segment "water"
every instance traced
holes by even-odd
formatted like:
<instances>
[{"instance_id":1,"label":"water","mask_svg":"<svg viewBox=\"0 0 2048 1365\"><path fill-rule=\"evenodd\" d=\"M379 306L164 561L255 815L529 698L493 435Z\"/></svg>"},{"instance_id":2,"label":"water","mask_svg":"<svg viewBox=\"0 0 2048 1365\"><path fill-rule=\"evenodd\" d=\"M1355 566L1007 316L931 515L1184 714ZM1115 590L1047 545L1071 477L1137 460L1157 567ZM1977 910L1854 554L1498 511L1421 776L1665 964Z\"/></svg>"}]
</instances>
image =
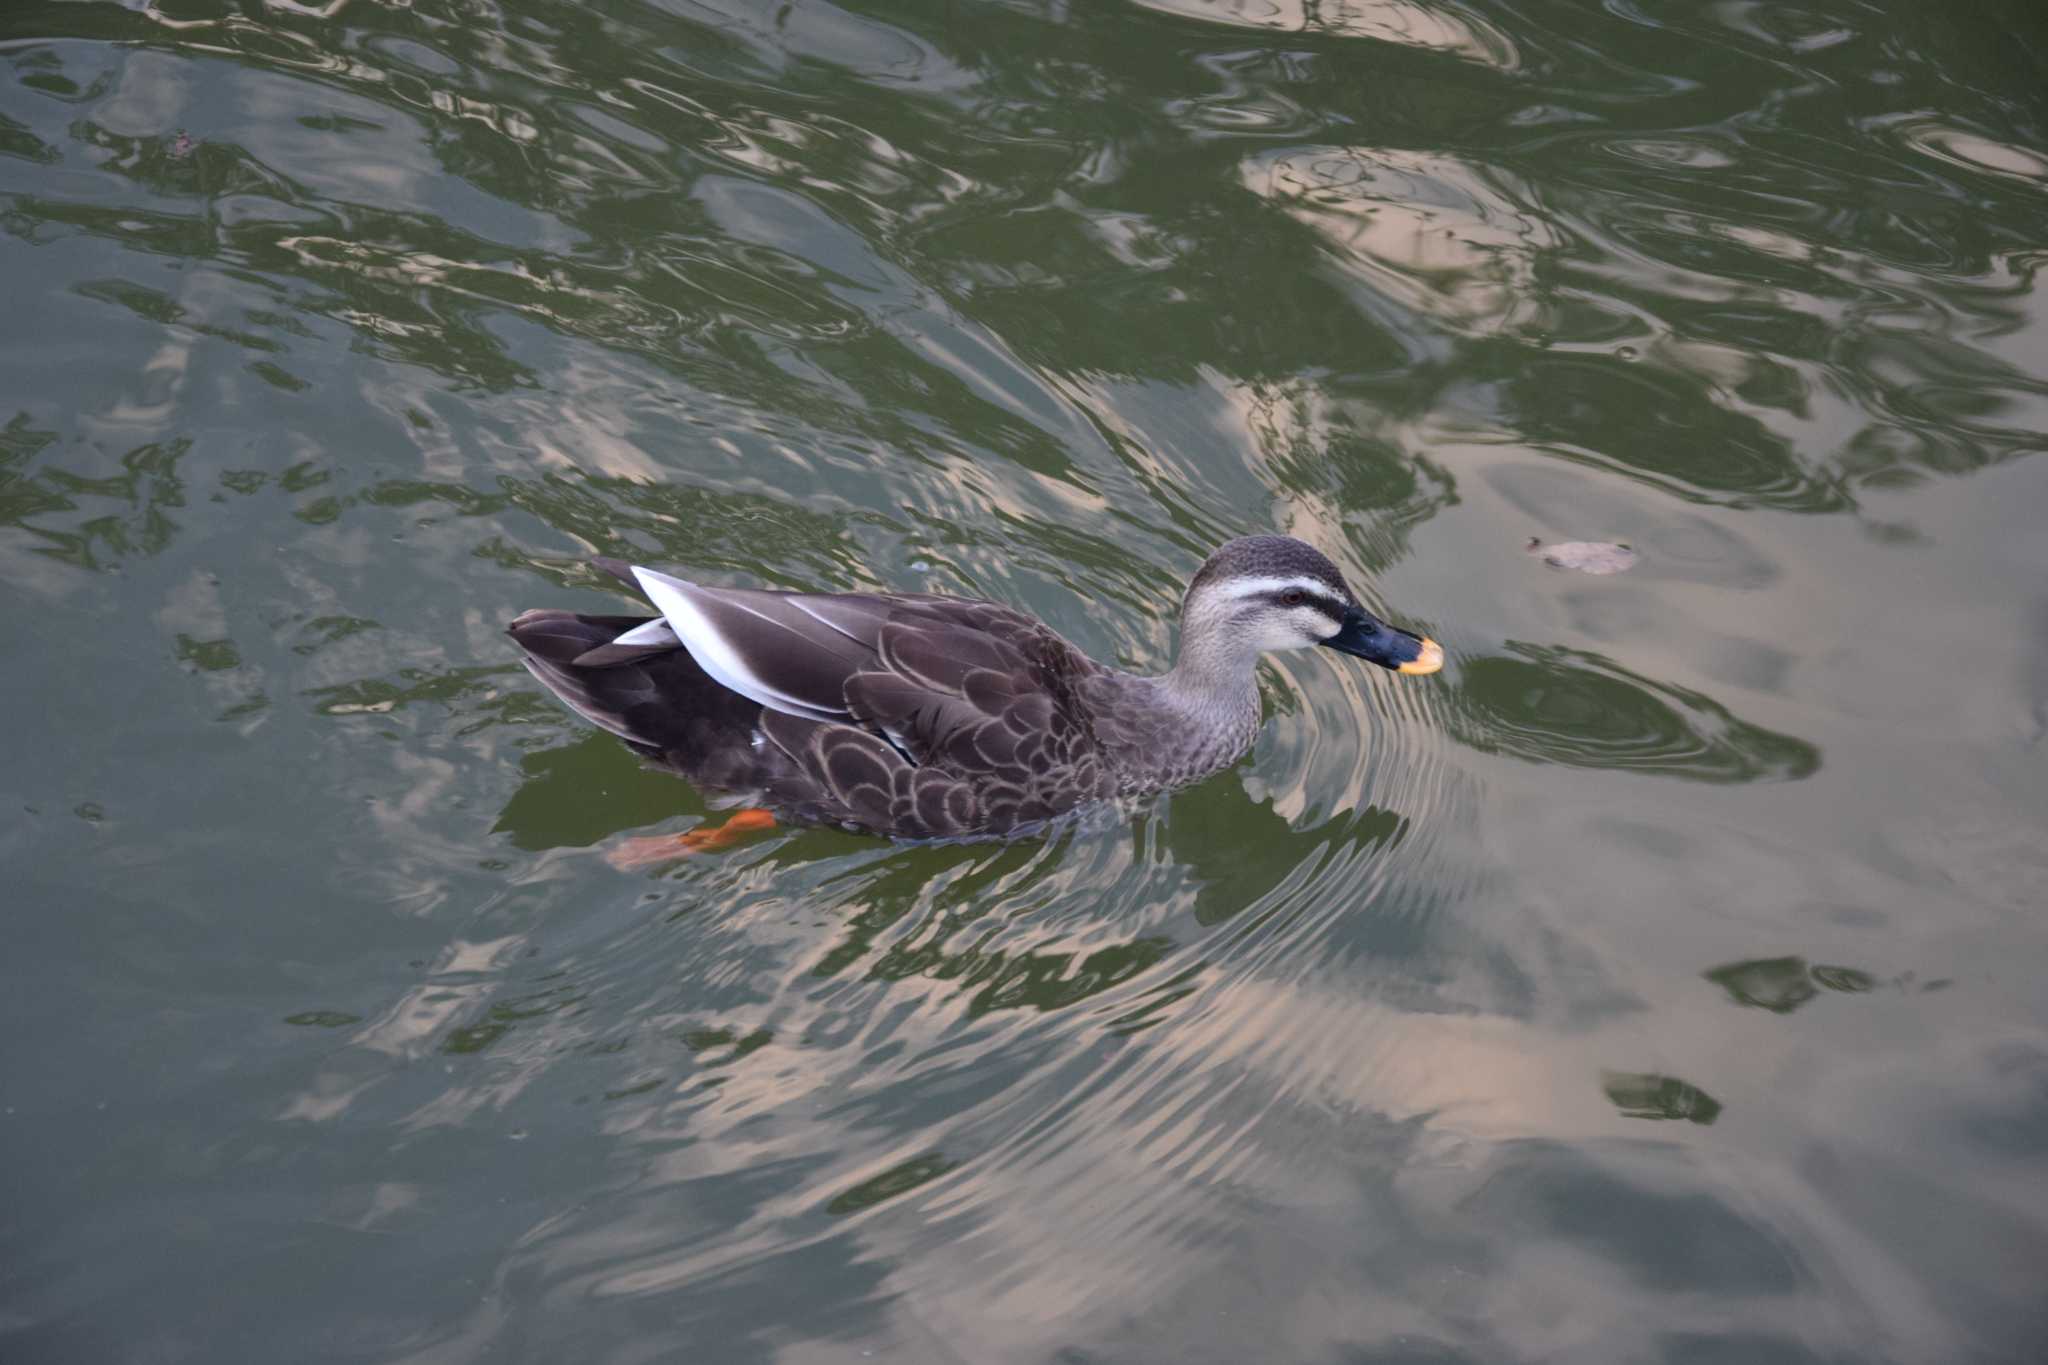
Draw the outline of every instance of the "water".
<instances>
[{"instance_id":1,"label":"water","mask_svg":"<svg viewBox=\"0 0 2048 1365\"><path fill-rule=\"evenodd\" d=\"M897 5L169 0L155 6L17 1L0 14L0 611L9 717L0 794L7 911L0 1353L17 1362L2034 1361L2048 1351L2048 928L2048 460L2048 25L2037 5L1444 3L1392 0ZM1331 656L1275 660L1259 747L1232 771L1112 829L1011 848L898 848L827 831L783 834L648 876L608 868L607 844L703 819L702 802L538 695L499 630L522 607L614 602L585 558L606 551L728 582L970 591L1031 608L1103 659L1161 666L1181 580L1223 536L1279 528L1331 551L1390 618L1446 644L1442 675L1401 679ZM1545 566L1527 541L1625 541L1641 561L1605 578Z\"/></svg>"}]
</instances>

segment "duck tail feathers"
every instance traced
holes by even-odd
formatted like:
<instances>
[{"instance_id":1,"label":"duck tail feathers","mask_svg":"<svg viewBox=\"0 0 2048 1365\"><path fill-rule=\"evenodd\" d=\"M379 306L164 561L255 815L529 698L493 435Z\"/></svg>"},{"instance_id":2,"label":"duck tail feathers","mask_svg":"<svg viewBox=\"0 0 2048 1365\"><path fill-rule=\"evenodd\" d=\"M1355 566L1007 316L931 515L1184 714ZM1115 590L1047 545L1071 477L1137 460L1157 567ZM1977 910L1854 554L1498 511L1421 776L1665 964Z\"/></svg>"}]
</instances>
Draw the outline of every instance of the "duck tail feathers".
<instances>
[{"instance_id":1,"label":"duck tail feathers","mask_svg":"<svg viewBox=\"0 0 2048 1365\"><path fill-rule=\"evenodd\" d=\"M587 721L635 745L659 748L666 737L648 733L633 720L652 691L649 677L633 665L678 650L679 642L659 618L585 615L566 611L541 609L524 612L509 625L506 631L525 654L524 665L556 698Z\"/></svg>"}]
</instances>

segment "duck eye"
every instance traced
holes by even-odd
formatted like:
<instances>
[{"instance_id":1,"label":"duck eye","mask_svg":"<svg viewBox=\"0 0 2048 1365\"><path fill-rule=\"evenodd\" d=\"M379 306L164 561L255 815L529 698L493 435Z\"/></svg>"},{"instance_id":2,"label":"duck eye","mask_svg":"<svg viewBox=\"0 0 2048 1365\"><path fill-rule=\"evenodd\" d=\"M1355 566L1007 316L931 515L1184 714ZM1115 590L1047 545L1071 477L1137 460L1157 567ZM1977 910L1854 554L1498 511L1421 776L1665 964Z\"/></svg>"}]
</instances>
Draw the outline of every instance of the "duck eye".
<instances>
[{"instance_id":1,"label":"duck eye","mask_svg":"<svg viewBox=\"0 0 2048 1365\"><path fill-rule=\"evenodd\" d=\"M1284 604L1291 607L1301 605L1305 600L1305 593L1298 589L1289 589L1284 592L1281 599Z\"/></svg>"}]
</instances>

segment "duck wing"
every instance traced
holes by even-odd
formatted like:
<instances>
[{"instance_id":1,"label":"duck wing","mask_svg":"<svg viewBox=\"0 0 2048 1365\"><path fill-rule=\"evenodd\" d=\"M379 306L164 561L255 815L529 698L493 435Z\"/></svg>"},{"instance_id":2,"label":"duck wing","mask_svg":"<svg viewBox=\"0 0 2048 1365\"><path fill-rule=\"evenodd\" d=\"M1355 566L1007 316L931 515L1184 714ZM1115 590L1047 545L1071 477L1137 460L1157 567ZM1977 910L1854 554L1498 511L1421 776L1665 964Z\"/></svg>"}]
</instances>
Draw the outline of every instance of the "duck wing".
<instances>
[{"instance_id":1,"label":"duck wing","mask_svg":"<svg viewBox=\"0 0 2048 1365\"><path fill-rule=\"evenodd\" d=\"M633 565L629 570L632 580L660 611L666 627L714 681L772 711L820 721L847 723L855 719L845 699L845 680L875 663L881 630L890 616L891 598L878 594L806 594L754 589L711 588Z\"/></svg>"},{"instance_id":2,"label":"duck wing","mask_svg":"<svg viewBox=\"0 0 2048 1365\"><path fill-rule=\"evenodd\" d=\"M1102 669L1042 623L994 603L911 594L808 594L704 587L636 566L629 571L681 645L714 681L762 706L761 731L796 768L786 797L828 819L912 838L1008 832L1107 794L1091 728L1075 685ZM643 627L644 640L614 642L628 649L657 643L658 631Z\"/></svg>"}]
</instances>

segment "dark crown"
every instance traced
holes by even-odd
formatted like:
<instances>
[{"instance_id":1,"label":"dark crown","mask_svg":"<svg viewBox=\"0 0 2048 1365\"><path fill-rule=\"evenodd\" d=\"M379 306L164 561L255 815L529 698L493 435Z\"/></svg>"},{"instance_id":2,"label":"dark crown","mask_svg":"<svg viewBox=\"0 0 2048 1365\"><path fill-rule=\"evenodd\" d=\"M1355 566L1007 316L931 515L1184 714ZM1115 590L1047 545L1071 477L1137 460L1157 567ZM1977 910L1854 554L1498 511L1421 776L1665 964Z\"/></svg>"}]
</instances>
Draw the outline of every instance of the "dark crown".
<instances>
[{"instance_id":1,"label":"dark crown","mask_svg":"<svg viewBox=\"0 0 2048 1365\"><path fill-rule=\"evenodd\" d=\"M1239 578L1308 578L1320 582L1340 602L1354 599L1339 570L1327 557L1306 543L1288 536L1264 535L1239 538L1226 542L1210 555L1189 585L1189 595L1208 583Z\"/></svg>"}]
</instances>

